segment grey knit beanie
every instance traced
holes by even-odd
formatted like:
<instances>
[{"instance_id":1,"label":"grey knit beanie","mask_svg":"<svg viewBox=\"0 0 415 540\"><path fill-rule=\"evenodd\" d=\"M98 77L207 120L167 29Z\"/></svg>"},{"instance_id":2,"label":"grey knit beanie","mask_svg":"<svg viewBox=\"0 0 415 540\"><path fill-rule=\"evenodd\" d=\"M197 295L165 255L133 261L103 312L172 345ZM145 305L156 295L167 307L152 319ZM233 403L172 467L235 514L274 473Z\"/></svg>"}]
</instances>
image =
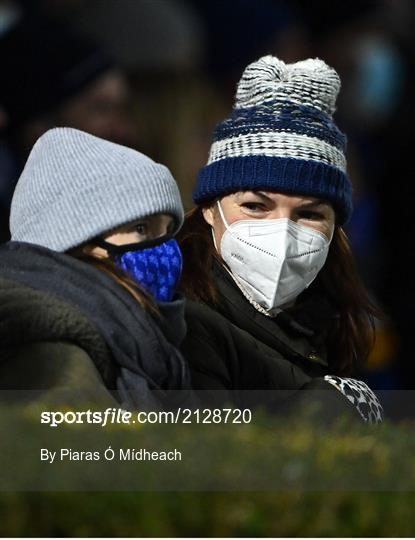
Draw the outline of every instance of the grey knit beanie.
<instances>
[{"instance_id":1,"label":"grey knit beanie","mask_svg":"<svg viewBox=\"0 0 415 540\"><path fill-rule=\"evenodd\" d=\"M176 183L168 169L135 150L110 142L72 128L56 128L48 131L39 138L32 150L17 184L12 200L10 220L11 239L40 245L60 252L64 252L116 227L152 214L165 213L174 215L177 233L183 222L183 209L180 194Z\"/></svg>"}]
</instances>

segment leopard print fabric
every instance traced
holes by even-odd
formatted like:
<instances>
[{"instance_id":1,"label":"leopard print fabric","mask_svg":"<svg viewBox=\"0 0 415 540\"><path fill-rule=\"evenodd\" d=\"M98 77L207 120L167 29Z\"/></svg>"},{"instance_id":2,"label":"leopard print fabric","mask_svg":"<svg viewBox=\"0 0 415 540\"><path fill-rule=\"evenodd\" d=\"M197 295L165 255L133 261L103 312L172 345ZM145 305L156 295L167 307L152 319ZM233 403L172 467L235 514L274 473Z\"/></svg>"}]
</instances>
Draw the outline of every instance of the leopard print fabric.
<instances>
[{"instance_id":1,"label":"leopard print fabric","mask_svg":"<svg viewBox=\"0 0 415 540\"><path fill-rule=\"evenodd\" d=\"M366 422L373 423L383 422L383 409L377 397L374 393L364 382L351 378L345 378L332 375L327 375L323 378L338 390L355 406L359 413Z\"/></svg>"}]
</instances>

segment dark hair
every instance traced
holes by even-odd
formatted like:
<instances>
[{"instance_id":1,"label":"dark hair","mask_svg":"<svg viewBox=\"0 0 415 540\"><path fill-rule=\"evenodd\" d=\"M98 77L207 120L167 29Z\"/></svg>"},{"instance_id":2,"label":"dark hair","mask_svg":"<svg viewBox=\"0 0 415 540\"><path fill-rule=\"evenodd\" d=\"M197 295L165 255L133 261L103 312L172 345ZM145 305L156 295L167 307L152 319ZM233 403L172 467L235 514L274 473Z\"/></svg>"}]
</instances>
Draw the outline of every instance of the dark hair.
<instances>
[{"instance_id":1,"label":"dark hair","mask_svg":"<svg viewBox=\"0 0 415 540\"><path fill-rule=\"evenodd\" d=\"M375 332L375 319L382 316L380 310L373 304L358 272L349 241L342 227L336 226L326 263L308 290L318 288L326 294L328 299L337 309L339 316L334 322L327 339L327 347L329 362L334 374L349 375L353 373L365 363L374 344ZM211 269L214 258L221 259L213 245L211 228L204 219L200 206L187 213L184 224L178 235L184 258L184 269L181 282L181 290L188 298L214 305L218 302L218 292L212 279Z\"/></svg>"}]
</instances>

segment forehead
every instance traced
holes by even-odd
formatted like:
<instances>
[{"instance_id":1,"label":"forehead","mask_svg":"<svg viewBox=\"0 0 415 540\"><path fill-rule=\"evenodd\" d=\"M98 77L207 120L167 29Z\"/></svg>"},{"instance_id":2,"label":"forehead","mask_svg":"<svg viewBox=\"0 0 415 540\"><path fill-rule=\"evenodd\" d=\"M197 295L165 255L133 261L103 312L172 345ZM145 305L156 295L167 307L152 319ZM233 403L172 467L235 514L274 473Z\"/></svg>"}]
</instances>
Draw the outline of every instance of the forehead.
<instances>
[{"instance_id":1,"label":"forehead","mask_svg":"<svg viewBox=\"0 0 415 540\"><path fill-rule=\"evenodd\" d=\"M291 194L272 191L260 190L255 190L253 191L241 191L231 194L229 197L233 198L237 202L241 201L249 197L255 197L259 199L268 200L276 204L282 205L295 206L307 203L308 204L323 205L332 206L329 202L319 198L308 195L295 194Z\"/></svg>"},{"instance_id":2,"label":"forehead","mask_svg":"<svg viewBox=\"0 0 415 540\"><path fill-rule=\"evenodd\" d=\"M157 213L157 214L148 215L141 218L137 218L137 219L131 222L132 223L134 224L139 223L168 223L174 220L174 217L170 214L161 213Z\"/></svg>"}]
</instances>

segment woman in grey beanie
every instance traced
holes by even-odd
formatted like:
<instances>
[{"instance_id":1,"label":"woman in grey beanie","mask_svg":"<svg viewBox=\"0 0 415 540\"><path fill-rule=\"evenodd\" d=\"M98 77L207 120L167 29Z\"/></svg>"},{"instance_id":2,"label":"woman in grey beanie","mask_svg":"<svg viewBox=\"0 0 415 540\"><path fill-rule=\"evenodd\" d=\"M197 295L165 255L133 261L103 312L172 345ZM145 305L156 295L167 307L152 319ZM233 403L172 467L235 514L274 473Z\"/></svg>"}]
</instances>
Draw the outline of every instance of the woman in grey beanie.
<instances>
[{"instance_id":1,"label":"woman in grey beanie","mask_svg":"<svg viewBox=\"0 0 415 540\"><path fill-rule=\"evenodd\" d=\"M11 241L0 247L0 358L0 388L5 389L42 389L49 395L57 388L77 389L77 396L91 397L99 391L125 407L169 408L190 399L189 372L178 349L185 333L182 299L175 292L181 269L181 254L174 237L183 222L183 209L178 188L168 169L136 151L70 128L56 128L45 133L35 144L14 192L10 219ZM169 390L182 390L172 398Z\"/></svg>"}]
</instances>

